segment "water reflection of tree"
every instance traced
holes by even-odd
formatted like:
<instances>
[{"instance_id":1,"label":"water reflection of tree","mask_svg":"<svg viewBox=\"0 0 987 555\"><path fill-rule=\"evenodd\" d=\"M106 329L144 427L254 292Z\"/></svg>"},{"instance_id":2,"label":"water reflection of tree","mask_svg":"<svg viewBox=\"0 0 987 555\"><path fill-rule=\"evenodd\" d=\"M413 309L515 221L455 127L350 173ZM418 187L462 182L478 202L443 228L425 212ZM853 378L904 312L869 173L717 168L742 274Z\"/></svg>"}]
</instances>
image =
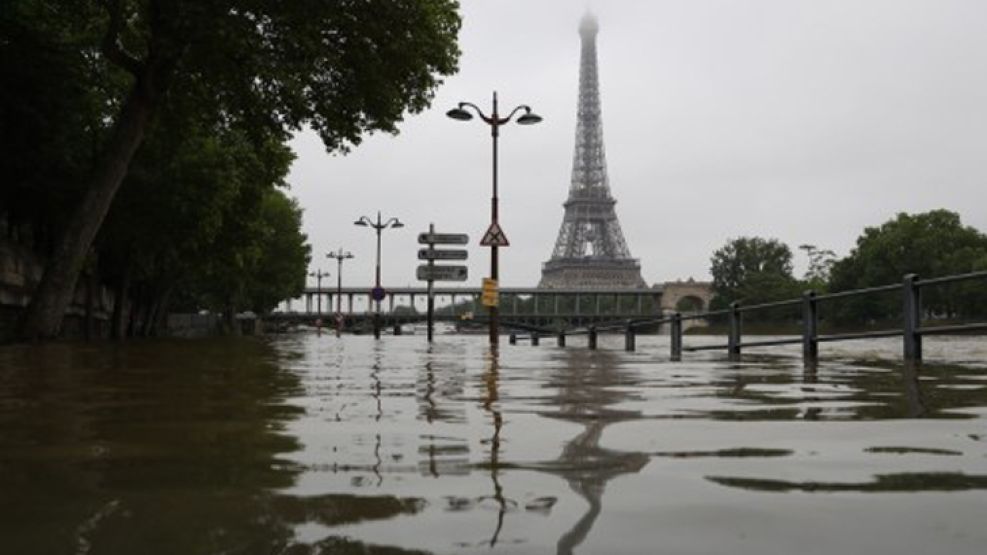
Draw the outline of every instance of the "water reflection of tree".
<instances>
[{"instance_id":1,"label":"water reflection of tree","mask_svg":"<svg viewBox=\"0 0 987 555\"><path fill-rule=\"evenodd\" d=\"M286 401L303 393L299 377L279 355L261 342L239 340L92 346L56 345L0 353L5 365L5 392L0 398L0 518L4 551L17 554L83 552L120 553L376 553L379 549L332 536L310 546L296 543L294 528L306 522L334 526L418 512L424 504L421 500L382 496L324 495L303 497L277 492L293 486L304 469L283 456L300 448L296 439L280 431L303 411Z\"/></svg>"},{"instance_id":2,"label":"water reflection of tree","mask_svg":"<svg viewBox=\"0 0 987 555\"><path fill-rule=\"evenodd\" d=\"M557 408L543 415L580 424L584 429L565 445L559 458L546 466L542 470L559 475L567 481L571 489L586 500L590 507L580 518L557 542L557 552L563 554L570 553L584 541L603 508L602 502L607 482L621 475L639 472L650 459L644 452L623 452L600 447L599 443L605 428L614 423L640 419L640 412L609 408L629 398L628 389L636 383L634 376L626 372L615 354L604 351L560 350L547 385L558 392L546 402Z\"/></svg>"},{"instance_id":3,"label":"water reflection of tree","mask_svg":"<svg viewBox=\"0 0 987 555\"><path fill-rule=\"evenodd\" d=\"M799 376L799 364L785 357L750 357L744 364L725 367L714 382L717 398L734 402L721 403L721 408L703 412L693 411L693 417L721 420L875 420L903 418L972 418L960 409L987 406L987 391L977 371L968 366L930 363L911 365L899 362L865 360L857 361L828 361L802 366Z\"/></svg>"}]
</instances>

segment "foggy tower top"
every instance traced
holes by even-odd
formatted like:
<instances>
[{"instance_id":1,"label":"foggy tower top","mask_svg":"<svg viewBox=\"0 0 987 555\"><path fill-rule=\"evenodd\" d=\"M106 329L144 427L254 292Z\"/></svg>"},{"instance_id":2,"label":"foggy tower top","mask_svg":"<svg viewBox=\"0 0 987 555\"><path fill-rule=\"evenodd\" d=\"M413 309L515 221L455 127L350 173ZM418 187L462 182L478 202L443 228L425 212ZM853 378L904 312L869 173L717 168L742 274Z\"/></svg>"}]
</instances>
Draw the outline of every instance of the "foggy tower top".
<instances>
[{"instance_id":1,"label":"foggy tower top","mask_svg":"<svg viewBox=\"0 0 987 555\"><path fill-rule=\"evenodd\" d=\"M614 208L616 202L611 195L608 181L603 138L597 63L596 38L599 31L598 20L588 12L582 19L579 26L581 45L577 123L571 182L568 199L564 204L564 218L550 260L543 265L540 288L642 288L646 286L641 276L639 262L631 257L620 227Z\"/></svg>"},{"instance_id":2,"label":"foggy tower top","mask_svg":"<svg viewBox=\"0 0 987 555\"><path fill-rule=\"evenodd\" d=\"M580 21L579 32L584 39L589 38L594 39L599 30L599 26L597 18L591 12L587 12Z\"/></svg>"}]
</instances>

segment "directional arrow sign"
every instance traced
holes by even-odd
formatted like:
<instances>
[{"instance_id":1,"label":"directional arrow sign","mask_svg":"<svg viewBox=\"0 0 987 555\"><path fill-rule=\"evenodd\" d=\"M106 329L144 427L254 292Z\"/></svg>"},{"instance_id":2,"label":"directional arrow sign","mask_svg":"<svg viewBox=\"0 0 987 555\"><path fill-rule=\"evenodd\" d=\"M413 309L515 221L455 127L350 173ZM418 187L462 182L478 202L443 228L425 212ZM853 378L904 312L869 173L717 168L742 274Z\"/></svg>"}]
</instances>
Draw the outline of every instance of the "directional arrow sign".
<instances>
[{"instance_id":1,"label":"directional arrow sign","mask_svg":"<svg viewBox=\"0 0 987 555\"><path fill-rule=\"evenodd\" d=\"M418 260L467 260L467 250L439 250L427 248L418 250Z\"/></svg>"},{"instance_id":2,"label":"directional arrow sign","mask_svg":"<svg viewBox=\"0 0 987 555\"><path fill-rule=\"evenodd\" d=\"M429 280L436 281L466 281L468 277L468 270L466 266L457 266L419 265L416 272L417 279L425 281Z\"/></svg>"},{"instance_id":3,"label":"directional arrow sign","mask_svg":"<svg viewBox=\"0 0 987 555\"><path fill-rule=\"evenodd\" d=\"M468 244L468 236L464 234L432 233L425 232L418 235L418 240L419 244L448 244L463 245Z\"/></svg>"}]
</instances>

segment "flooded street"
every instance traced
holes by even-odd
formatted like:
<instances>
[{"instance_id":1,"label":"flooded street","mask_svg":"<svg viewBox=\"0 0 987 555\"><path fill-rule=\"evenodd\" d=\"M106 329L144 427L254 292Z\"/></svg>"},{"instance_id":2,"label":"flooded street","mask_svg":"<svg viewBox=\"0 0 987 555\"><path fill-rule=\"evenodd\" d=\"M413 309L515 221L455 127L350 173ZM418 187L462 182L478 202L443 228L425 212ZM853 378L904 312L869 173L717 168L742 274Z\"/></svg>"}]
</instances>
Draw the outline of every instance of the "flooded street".
<instances>
[{"instance_id":1,"label":"flooded street","mask_svg":"<svg viewBox=\"0 0 987 555\"><path fill-rule=\"evenodd\" d=\"M623 352L621 337L601 337L600 350L588 351L577 337L564 349L545 339L541 347L502 344L498 355L491 354L483 336L439 336L430 349L421 335L382 338L301 334L269 338L0 347L0 553L20 554L599 553L889 553L983 553L987 532L987 337L927 339L927 364L915 371L899 364L899 339L824 346L818 367L804 369L796 348L752 350L737 364L716 353L687 353L683 362L668 362L668 337L639 337L637 353ZM692 345L721 339L687 337Z\"/></svg>"}]
</instances>

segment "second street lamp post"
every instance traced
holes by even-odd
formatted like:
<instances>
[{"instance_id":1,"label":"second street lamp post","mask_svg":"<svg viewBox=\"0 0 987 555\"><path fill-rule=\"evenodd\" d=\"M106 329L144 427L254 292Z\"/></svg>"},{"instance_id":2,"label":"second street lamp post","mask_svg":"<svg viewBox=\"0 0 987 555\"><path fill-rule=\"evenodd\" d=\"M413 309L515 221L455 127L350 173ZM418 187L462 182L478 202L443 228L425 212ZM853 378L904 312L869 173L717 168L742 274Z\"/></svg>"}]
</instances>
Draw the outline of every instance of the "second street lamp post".
<instances>
[{"instance_id":1,"label":"second street lamp post","mask_svg":"<svg viewBox=\"0 0 987 555\"><path fill-rule=\"evenodd\" d=\"M317 315L321 317L322 312L321 303L322 294L321 285L321 281L323 277L327 277L330 275L329 272L323 272L321 269L317 269L316 272L309 273L309 277L315 277L317 281L316 293L317 305Z\"/></svg>"},{"instance_id":2,"label":"second street lamp post","mask_svg":"<svg viewBox=\"0 0 987 555\"><path fill-rule=\"evenodd\" d=\"M518 124L527 125L539 123L543 119L533 112L528 105L520 105L512 109L506 117L500 117L498 113L497 93L493 92L492 111L488 117L477 105L469 102L461 102L454 108L447 112L447 116L453 119L463 121L471 120L473 116L466 108L472 109L482 121L490 126L492 139L492 187L491 210L491 230L499 229L498 215L498 139L500 126L509 123L517 113L524 112L516 120ZM495 347L499 341L499 315L498 308L495 304L488 307L489 321L489 343ZM490 245L491 251L491 261L490 278L496 283L498 279L498 245Z\"/></svg>"},{"instance_id":3,"label":"second street lamp post","mask_svg":"<svg viewBox=\"0 0 987 555\"><path fill-rule=\"evenodd\" d=\"M342 308L341 280L342 272L342 265L343 261L354 257L351 253L340 248L337 252L331 252L326 255L327 258L332 258L337 260L337 294L336 313L335 317L336 321L336 336L340 337L343 323Z\"/></svg>"},{"instance_id":4,"label":"second street lamp post","mask_svg":"<svg viewBox=\"0 0 987 555\"><path fill-rule=\"evenodd\" d=\"M363 216L354 222L354 225L369 227L376 231L376 256L375 285L371 293L371 298L375 301L374 328L374 337L379 340L380 334L380 303L387 294L381 286L381 233L383 229L392 228L401 228L404 224L400 222L397 218L390 218L386 222L382 222L381 214L378 210L376 221L372 220L366 216Z\"/></svg>"}]
</instances>

